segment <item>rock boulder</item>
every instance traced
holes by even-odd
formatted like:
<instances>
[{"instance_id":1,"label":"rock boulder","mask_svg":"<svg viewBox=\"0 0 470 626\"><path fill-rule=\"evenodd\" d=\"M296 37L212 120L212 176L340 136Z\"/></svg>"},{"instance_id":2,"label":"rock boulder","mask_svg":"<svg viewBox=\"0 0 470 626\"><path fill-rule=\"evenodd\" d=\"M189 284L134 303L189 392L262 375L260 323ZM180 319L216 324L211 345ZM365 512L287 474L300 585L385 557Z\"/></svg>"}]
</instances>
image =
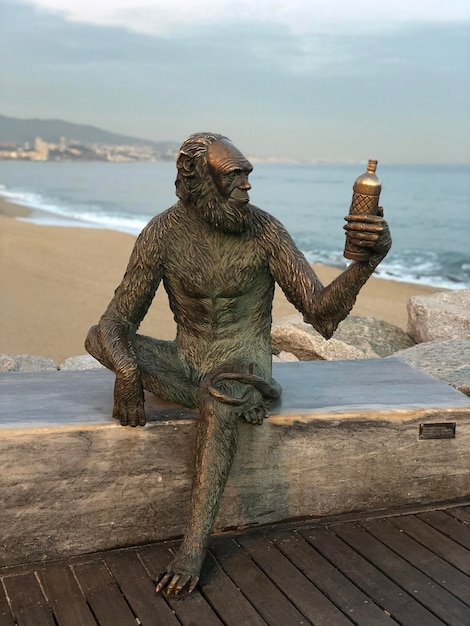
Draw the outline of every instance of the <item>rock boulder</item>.
<instances>
[{"instance_id":1,"label":"rock boulder","mask_svg":"<svg viewBox=\"0 0 470 626\"><path fill-rule=\"evenodd\" d=\"M372 318L350 316L341 323L331 339L327 341L309 325L303 321L301 314L295 314L280 320L273 325L271 335L274 349L292 353L300 360L340 360L374 358L388 356L398 350L411 347L415 343L403 330L386 322Z\"/></svg>"},{"instance_id":2,"label":"rock boulder","mask_svg":"<svg viewBox=\"0 0 470 626\"><path fill-rule=\"evenodd\" d=\"M394 356L448 384L470 397L470 340L460 339L452 339L444 341L436 341L418 344L411 348L397 352Z\"/></svg>"},{"instance_id":3,"label":"rock boulder","mask_svg":"<svg viewBox=\"0 0 470 626\"><path fill-rule=\"evenodd\" d=\"M440 292L427 296L413 296L408 302L408 325L407 329L410 336L418 343L433 341L441 341L449 339L470 339L470 289Z\"/></svg>"},{"instance_id":4,"label":"rock boulder","mask_svg":"<svg viewBox=\"0 0 470 626\"><path fill-rule=\"evenodd\" d=\"M88 355L83 355L71 357L67 358L64 363L60 365L59 370L85 370L92 369L103 368L104 366L92 356L87 354Z\"/></svg>"},{"instance_id":5,"label":"rock boulder","mask_svg":"<svg viewBox=\"0 0 470 626\"><path fill-rule=\"evenodd\" d=\"M39 356L24 354L0 354L0 372L29 372L57 370L58 368L56 363L51 359Z\"/></svg>"}]
</instances>

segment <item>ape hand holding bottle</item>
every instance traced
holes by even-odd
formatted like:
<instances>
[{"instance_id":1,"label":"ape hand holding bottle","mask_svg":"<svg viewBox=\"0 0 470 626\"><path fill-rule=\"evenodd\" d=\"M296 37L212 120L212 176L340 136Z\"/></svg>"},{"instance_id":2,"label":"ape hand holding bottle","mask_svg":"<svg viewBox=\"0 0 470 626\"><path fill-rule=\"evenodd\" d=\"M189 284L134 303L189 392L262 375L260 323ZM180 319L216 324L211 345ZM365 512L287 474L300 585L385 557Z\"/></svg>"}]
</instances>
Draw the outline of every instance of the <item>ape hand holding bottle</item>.
<instances>
[{"instance_id":1,"label":"ape hand holding bottle","mask_svg":"<svg viewBox=\"0 0 470 626\"><path fill-rule=\"evenodd\" d=\"M381 183L375 173L377 165L377 160L369 160L366 172L358 177L354 183L352 201L350 206L349 215L357 215L364 214L377 215L379 206L379 198L381 190ZM360 261L368 260L370 256L370 251L351 242L350 237L347 237L344 252L344 257L351 260Z\"/></svg>"}]
</instances>

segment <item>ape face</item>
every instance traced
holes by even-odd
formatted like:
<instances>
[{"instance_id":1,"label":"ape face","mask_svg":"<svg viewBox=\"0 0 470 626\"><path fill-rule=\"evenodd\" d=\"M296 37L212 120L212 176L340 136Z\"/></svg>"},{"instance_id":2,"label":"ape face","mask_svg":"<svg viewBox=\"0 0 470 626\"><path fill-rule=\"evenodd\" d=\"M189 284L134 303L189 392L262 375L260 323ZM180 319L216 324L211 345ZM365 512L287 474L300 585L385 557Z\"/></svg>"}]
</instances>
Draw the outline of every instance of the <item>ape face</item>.
<instances>
[{"instance_id":1,"label":"ape face","mask_svg":"<svg viewBox=\"0 0 470 626\"><path fill-rule=\"evenodd\" d=\"M221 139L210 145L207 152L207 162L208 170L217 189L224 202L229 201L239 207L246 205L249 201L248 191L252 188L248 181L248 177L252 170L252 166L249 162L234 145L225 139Z\"/></svg>"},{"instance_id":2,"label":"ape face","mask_svg":"<svg viewBox=\"0 0 470 626\"><path fill-rule=\"evenodd\" d=\"M194 146L182 146L177 161L178 172L176 182L176 193L187 210L193 212L213 228L226 233L237 234L251 231L253 224L253 217L248 192L251 187L248 181L248 176L253 168L249 162L228 139L220 136L208 145L194 140ZM185 144L194 138L190 137Z\"/></svg>"}]
</instances>

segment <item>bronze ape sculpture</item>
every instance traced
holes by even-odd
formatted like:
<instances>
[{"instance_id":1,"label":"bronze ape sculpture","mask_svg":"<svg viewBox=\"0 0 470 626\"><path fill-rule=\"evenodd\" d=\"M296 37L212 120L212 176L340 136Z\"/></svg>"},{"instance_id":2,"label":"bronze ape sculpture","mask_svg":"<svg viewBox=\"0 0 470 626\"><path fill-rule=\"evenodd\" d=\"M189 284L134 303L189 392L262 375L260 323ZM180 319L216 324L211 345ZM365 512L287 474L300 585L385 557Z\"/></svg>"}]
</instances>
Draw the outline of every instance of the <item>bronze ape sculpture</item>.
<instances>
[{"instance_id":1,"label":"bronze ape sculpture","mask_svg":"<svg viewBox=\"0 0 470 626\"><path fill-rule=\"evenodd\" d=\"M180 200L169 209L153 218L138 237L124 277L99 324L91 328L86 339L86 350L116 374L113 415L123 425L145 425L144 388L158 396L199 410L196 464L187 529L179 551L158 582L157 591L175 593L196 588L212 527L237 447L239 420L243 419L252 424L261 424L267 416L268 402L281 396L281 388L272 378L271 313L275 281L311 325L327 339L348 314L360 289L389 250L391 242L388 226L381 216L348 216L345 228L355 243L371 250L370 260L352 264L328 286L324 287L281 223L249 202L249 175L253 167L226 137L216 134L198 132L184 142L177 157L176 194ZM163 341L139 335L137 331L162 280L177 324L175 341Z\"/></svg>"}]
</instances>

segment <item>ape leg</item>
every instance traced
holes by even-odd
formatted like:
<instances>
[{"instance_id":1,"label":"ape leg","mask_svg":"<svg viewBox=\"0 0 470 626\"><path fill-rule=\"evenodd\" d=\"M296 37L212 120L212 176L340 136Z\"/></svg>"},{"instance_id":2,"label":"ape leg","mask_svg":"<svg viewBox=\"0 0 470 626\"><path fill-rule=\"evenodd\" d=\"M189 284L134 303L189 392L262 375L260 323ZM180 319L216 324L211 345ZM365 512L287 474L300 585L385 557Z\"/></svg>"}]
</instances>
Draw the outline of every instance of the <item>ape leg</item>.
<instances>
[{"instance_id":1,"label":"ape leg","mask_svg":"<svg viewBox=\"0 0 470 626\"><path fill-rule=\"evenodd\" d=\"M85 348L89 354L99 361L103 365L112 371L115 371L114 365L113 365L111 360L107 356L106 352L103 348L100 339L99 327L95 325L90 328L90 329L85 340Z\"/></svg>"},{"instance_id":2,"label":"ape leg","mask_svg":"<svg viewBox=\"0 0 470 626\"><path fill-rule=\"evenodd\" d=\"M186 587L191 593L198 583L200 571L207 549L210 534L218 509L237 447L240 410L213 399L207 391L201 389L199 403L200 417L197 440L196 471L192 490L189 520L184 538L177 554L160 579L156 588L157 592L164 590L168 594L178 594Z\"/></svg>"},{"instance_id":3,"label":"ape leg","mask_svg":"<svg viewBox=\"0 0 470 626\"><path fill-rule=\"evenodd\" d=\"M157 396L180 404L190 408L196 408L196 395L199 384L199 378L180 358L175 346L174 342L159 340L137 334L129 336L129 342L132 346L138 366L143 389L147 390ZM85 343L86 350L95 358L107 368L116 373L116 366L109 357L101 342L99 327L94 325L88 333Z\"/></svg>"}]
</instances>

